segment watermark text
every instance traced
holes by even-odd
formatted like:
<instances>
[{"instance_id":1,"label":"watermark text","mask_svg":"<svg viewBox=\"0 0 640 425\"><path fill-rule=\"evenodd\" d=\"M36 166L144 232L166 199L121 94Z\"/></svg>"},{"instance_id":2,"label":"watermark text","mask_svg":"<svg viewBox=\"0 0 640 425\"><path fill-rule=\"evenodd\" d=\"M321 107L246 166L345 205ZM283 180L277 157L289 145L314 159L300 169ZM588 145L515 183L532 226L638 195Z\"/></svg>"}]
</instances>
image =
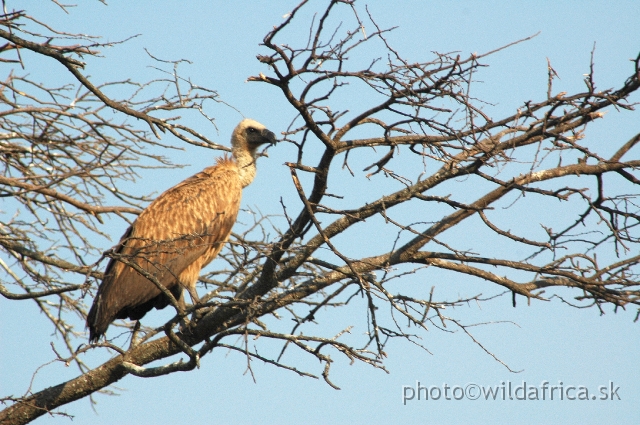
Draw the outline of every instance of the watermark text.
<instances>
[{"instance_id":1,"label":"watermark text","mask_svg":"<svg viewBox=\"0 0 640 425\"><path fill-rule=\"evenodd\" d=\"M416 380L415 385L402 385L402 401L404 406L411 401L467 400L496 400L507 401L514 400L518 401L531 400L553 401L596 400L621 400L619 393L620 388L611 381L606 385L597 386L596 390L590 390L586 385L578 385L564 384L561 380L554 384L548 381L543 381L537 385L523 381L516 383L509 381L502 381L497 385L480 385L472 382L462 385L450 385L446 383L427 386Z\"/></svg>"}]
</instances>

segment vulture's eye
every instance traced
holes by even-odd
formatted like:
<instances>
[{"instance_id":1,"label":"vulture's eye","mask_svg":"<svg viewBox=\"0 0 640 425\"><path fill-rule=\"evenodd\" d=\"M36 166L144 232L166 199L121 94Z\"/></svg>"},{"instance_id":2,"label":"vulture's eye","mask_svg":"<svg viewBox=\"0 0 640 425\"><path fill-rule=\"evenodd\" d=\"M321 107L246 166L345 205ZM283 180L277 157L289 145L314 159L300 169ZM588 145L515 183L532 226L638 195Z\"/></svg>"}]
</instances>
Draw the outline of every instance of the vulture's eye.
<instances>
[{"instance_id":1,"label":"vulture's eye","mask_svg":"<svg viewBox=\"0 0 640 425\"><path fill-rule=\"evenodd\" d=\"M250 133L254 133L258 131L255 128L251 127L249 127L247 131Z\"/></svg>"}]
</instances>

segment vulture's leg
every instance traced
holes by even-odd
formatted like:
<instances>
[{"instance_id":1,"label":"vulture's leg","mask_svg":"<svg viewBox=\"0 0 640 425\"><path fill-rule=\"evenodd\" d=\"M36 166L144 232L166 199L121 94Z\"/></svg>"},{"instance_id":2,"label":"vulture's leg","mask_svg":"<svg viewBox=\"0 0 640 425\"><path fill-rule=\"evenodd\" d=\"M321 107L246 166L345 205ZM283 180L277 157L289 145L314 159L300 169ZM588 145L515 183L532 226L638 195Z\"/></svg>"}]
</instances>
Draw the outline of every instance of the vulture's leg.
<instances>
[{"instance_id":1,"label":"vulture's leg","mask_svg":"<svg viewBox=\"0 0 640 425\"><path fill-rule=\"evenodd\" d=\"M132 331L130 346L130 349L138 345L138 333L141 325L139 320L136 320L134 327Z\"/></svg>"},{"instance_id":2,"label":"vulture's leg","mask_svg":"<svg viewBox=\"0 0 640 425\"><path fill-rule=\"evenodd\" d=\"M192 301L193 305L199 304L200 303L200 299L198 295L194 284L193 286L191 286L187 287L187 291L188 291Z\"/></svg>"},{"instance_id":3,"label":"vulture's leg","mask_svg":"<svg viewBox=\"0 0 640 425\"><path fill-rule=\"evenodd\" d=\"M182 285L177 285L175 286L180 288L180 291L178 296L176 296L176 300L182 311L186 311L186 303L184 295L184 293ZM189 327L190 323L189 319L185 316L180 320L179 327L180 331L183 332Z\"/></svg>"},{"instance_id":4,"label":"vulture's leg","mask_svg":"<svg viewBox=\"0 0 640 425\"><path fill-rule=\"evenodd\" d=\"M200 299L198 295L195 286L186 286L185 288L189 293L193 305L196 305L200 303ZM180 330L184 332L188 329L192 321L195 321L200 317L196 316L195 310L192 314L191 321L186 317L186 316L182 318L181 323ZM178 301L180 305L183 309L186 309L186 301L182 291L180 297Z\"/></svg>"},{"instance_id":5,"label":"vulture's leg","mask_svg":"<svg viewBox=\"0 0 640 425\"><path fill-rule=\"evenodd\" d=\"M196 289L195 284L193 286L189 286L187 289L191 298L192 303L194 306L200 304L201 302L200 298L197 293ZM201 317L195 309L192 314L191 320L195 322Z\"/></svg>"}]
</instances>

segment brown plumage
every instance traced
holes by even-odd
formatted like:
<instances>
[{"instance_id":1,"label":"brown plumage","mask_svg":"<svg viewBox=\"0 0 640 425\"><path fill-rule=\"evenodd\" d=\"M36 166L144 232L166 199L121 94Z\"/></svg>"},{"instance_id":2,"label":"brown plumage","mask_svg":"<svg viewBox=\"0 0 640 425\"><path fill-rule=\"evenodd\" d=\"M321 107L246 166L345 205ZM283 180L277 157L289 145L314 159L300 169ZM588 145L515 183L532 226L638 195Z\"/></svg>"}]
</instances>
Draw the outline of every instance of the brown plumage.
<instances>
[{"instance_id":1,"label":"brown plumage","mask_svg":"<svg viewBox=\"0 0 640 425\"><path fill-rule=\"evenodd\" d=\"M87 317L90 341L96 341L105 333L110 323L117 319L138 320L154 307L160 309L169 305L169 298L152 282L143 273L154 276L181 303L183 288L187 288L194 303L198 302L196 283L201 269L214 259L229 236L240 206L242 188L250 184L256 174L255 161L256 149L263 143L276 143L275 135L261 124L245 118L235 129L231 139L233 158L219 158L215 166L209 167L164 192L143 211L120 240L115 253L123 259L139 266L143 274L117 259L111 259L105 271L105 276Z\"/></svg>"}]
</instances>

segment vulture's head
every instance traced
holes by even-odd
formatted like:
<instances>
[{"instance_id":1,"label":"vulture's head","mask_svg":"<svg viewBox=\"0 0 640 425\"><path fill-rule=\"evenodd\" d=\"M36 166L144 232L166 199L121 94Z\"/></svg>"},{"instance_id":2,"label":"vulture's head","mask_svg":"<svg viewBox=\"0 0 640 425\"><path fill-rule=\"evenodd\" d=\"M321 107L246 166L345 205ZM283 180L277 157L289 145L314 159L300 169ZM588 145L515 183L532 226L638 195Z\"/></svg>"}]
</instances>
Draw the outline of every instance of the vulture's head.
<instances>
[{"instance_id":1,"label":"vulture's head","mask_svg":"<svg viewBox=\"0 0 640 425\"><path fill-rule=\"evenodd\" d=\"M256 151L259 146L265 144L272 144L276 143L276 138L274 133L258 122L250 119L243 119L234 130L231 139L232 149L232 153L239 168L239 176L242 187L245 187L252 182L256 173Z\"/></svg>"},{"instance_id":2,"label":"vulture's head","mask_svg":"<svg viewBox=\"0 0 640 425\"><path fill-rule=\"evenodd\" d=\"M256 149L261 145L266 144L272 144L276 143L276 138L274 133L269 130L262 124L251 119L244 119L238 124L233 133L231 141L233 152L248 152L253 156L255 156Z\"/></svg>"}]
</instances>

